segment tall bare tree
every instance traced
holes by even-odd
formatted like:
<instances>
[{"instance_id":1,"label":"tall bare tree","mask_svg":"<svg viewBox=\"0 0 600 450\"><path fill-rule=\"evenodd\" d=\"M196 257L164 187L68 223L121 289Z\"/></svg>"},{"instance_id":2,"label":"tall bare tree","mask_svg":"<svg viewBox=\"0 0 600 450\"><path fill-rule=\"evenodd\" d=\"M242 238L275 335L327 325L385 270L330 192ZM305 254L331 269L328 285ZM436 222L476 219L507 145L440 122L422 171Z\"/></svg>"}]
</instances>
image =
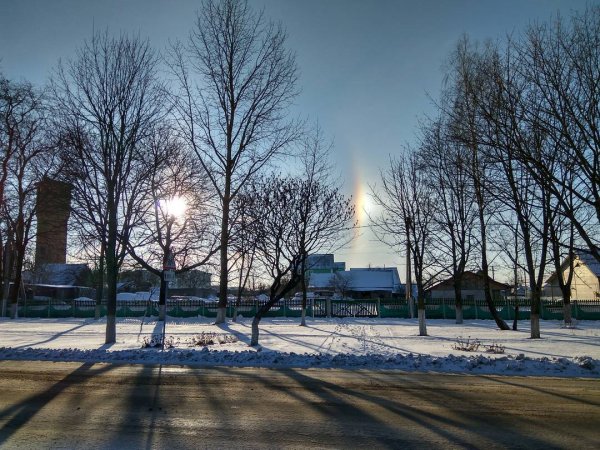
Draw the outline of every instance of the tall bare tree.
<instances>
[{"instance_id":1,"label":"tall bare tree","mask_svg":"<svg viewBox=\"0 0 600 450\"><path fill-rule=\"evenodd\" d=\"M157 76L157 56L147 41L127 36L112 37L106 32L94 34L78 51L76 57L64 65L60 63L51 83L54 107L55 127L60 136L65 155L71 166L75 200L80 212L102 240L107 280L107 308L106 343L114 343L116 338L116 290L118 271L126 253L126 246L135 218L143 174L143 167L139 144L163 113L164 103L164 90Z\"/></svg>"},{"instance_id":2,"label":"tall bare tree","mask_svg":"<svg viewBox=\"0 0 600 450\"><path fill-rule=\"evenodd\" d=\"M246 199L246 207L251 219L251 234L256 250L256 259L270 280L269 299L258 311L253 320L251 345L258 345L260 320L271 307L298 285L305 275L302 269L307 254L317 252L322 248L337 242L347 229L354 215L354 207L350 199L343 196L338 189L296 178L285 178L272 176L250 184L243 194Z\"/></svg>"},{"instance_id":3,"label":"tall bare tree","mask_svg":"<svg viewBox=\"0 0 600 450\"><path fill-rule=\"evenodd\" d=\"M55 168L49 146L46 117L47 114L41 93L36 91L30 84L24 83L16 84L3 79L1 86L0 110L2 114L2 126L0 134L4 154L3 169L1 177L2 201L0 213L11 238L10 247L12 251L11 266L6 268L8 273L13 273L12 285L7 295L11 305L10 317L15 318L17 313L18 299L21 286L23 266L28 245L32 237L31 231L35 217L37 184ZM9 283L7 278L3 283Z\"/></svg>"},{"instance_id":4,"label":"tall bare tree","mask_svg":"<svg viewBox=\"0 0 600 450\"><path fill-rule=\"evenodd\" d=\"M230 252L229 248L231 203L242 187L276 155L281 153L298 135L300 128L286 118L286 109L296 94L297 69L294 54L285 48L286 34L282 27L265 20L262 13L254 13L245 1L227 0L223 1L205 0L187 45L177 44L173 47L171 65L181 87L177 98L182 130L207 173L221 201L220 275L218 324L225 320Z\"/></svg>"},{"instance_id":5,"label":"tall bare tree","mask_svg":"<svg viewBox=\"0 0 600 450\"><path fill-rule=\"evenodd\" d=\"M469 158L468 168L473 188L477 214L479 237L479 245L481 253L481 269L484 285L484 294L487 306L498 327L502 330L508 330L509 326L500 317L493 302L490 284L488 254L488 223L492 216L494 202L493 187L489 181L489 174L490 164L481 142L481 114L478 108L480 89L485 81L485 74L479 69L484 61L493 56L493 48L488 45L482 50L473 47L468 38L464 37L459 41L450 61L450 71L448 75L448 96L450 100L444 103L444 114L447 114L452 138L462 145L468 150Z\"/></svg>"},{"instance_id":6,"label":"tall bare tree","mask_svg":"<svg viewBox=\"0 0 600 450\"><path fill-rule=\"evenodd\" d=\"M425 312L425 291L427 284L434 276L430 271L433 264L432 251L432 239L434 220L434 194L428 179L425 168L416 152L407 149L408 153L396 158L391 158L387 169L381 172L382 187L379 191L376 186L371 186L372 196L376 204L382 208L383 212L379 217L372 218L375 233L381 241L396 249L406 247L410 253L413 271L417 288L417 303L419 326L419 335L426 336L427 332Z\"/></svg>"},{"instance_id":7,"label":"tall bare tree","mask_svg":"<svg viewBox=\"0 0 600 450\"><path fill-rule=\"evenodd\" d=\"M534 121L554 143L552 153L541 155L527 151L520 152L520 159L554 196L561 213L571 221L586 249L600 262L600 243L598 236L600 221L600 133L597 128L600 118L600 46L600 6L591 4L584 11L574 14L569 22L559 18L550 24L533 25L528 29L525 43L519 46L523 62L521 69L528 83L535 87L537 98L527 112L527 121ZM548 164L548 159L555 160L561 164Z\"/></svg>"},{"instance_id":8,"label":"tall bare tree","mask_svg":"<svg viewBox=\"0 0 600 450\"><path fill-rule=\"evenodd\" d=\"M127 247L129 254L141 267L158 276L160 280L159 307L159 320L165 319L167 281L164 277L164 268L171 258L177 265L176 274L182 274L207 264L218 250L215 221L216 206L212 200L213 196L206 176L202 168L173 133L167 124L162 124L140 142L140 146L145 149L144 156L146 168L146 175L142 185L141 210L138 214L140 220L135 226Z\"/></svg>"},{"instance_id":9,"label":"tall bare tree","mask_svg":"<svg viewBox=\"0 0 600 450\"><path fill-rule=\"evenodd\" d=\"M420 155L425 165L428 176L438 207L435 211L434 218L436 233L432 234L436 244L438 262L442 270L450 275L453 281L455 297L456 324L463 324L462 297L462 279L476 245L476 204L470 176L468 150L448 136L447 125L441 119L431 123L424 131L423 143Z\"/></svg>"},{"instance_id":10,"label":"tall bare tree","mask_svg":"<svg viewBox=\"0 0 600 450\"><path fill-rule=\"evenodd\" d=\"M334 186L339 182L336 178L329 160L332 144L326 142L321 127L317 124L314 128L306 133L301 143L299 156L301 164L302 189L297 219L298 233L298 243L301 254L300 272L304 275L299 279L302 293L301 316L301 326L306 326L307 290L307 271L311 269L308 265L308 256L314 253L326 251L331 252L347 243L352 234L350 232L353 227L350 222L354 214L354 207L349 199L345 199L345 205L338 203L338 191ZM321 208L332 208L329 214L318 213Z\"/></svg>"}]
</instances>

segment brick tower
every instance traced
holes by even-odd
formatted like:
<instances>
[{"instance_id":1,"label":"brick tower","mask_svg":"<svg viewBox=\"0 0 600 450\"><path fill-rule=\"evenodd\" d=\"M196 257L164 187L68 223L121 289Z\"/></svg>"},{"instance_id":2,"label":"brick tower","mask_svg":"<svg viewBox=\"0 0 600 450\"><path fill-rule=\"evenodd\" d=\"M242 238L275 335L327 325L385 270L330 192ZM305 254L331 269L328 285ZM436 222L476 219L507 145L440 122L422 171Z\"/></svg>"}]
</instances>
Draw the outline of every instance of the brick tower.
<instances>
[{"instance_id":1,"label":"brick tower","mask_svg":"<svg viewBox=\"0 0 600 450\"><path fill-rule=\"evenodd\" d=\"M66 264L67 237L67 225L70 213L71 189L71 184L45 178L38 184L37 195L37 231L35 263L37 267L50 263Z\"/></svg>"}]
</instances>

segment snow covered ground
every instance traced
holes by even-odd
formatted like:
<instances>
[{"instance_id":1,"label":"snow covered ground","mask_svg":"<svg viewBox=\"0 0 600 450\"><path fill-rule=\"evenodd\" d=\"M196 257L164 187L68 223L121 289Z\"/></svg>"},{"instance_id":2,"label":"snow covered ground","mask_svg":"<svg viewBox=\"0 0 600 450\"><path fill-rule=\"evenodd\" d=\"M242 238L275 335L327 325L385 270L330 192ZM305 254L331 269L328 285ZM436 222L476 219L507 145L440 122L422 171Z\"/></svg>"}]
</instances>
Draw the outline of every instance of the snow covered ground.
<instances>
[{"instance_id":1,"label":"snow covered ground","mask_svg":"<svg viewBox=\"0 0 600 450\"><path fill-rule=\"evenodd\" d=\"M119 319L117 323L117 342L110 346L104 345L105 319L0 319L0 359L19 360L78 361L206 366L216 365L270 367L301 367L387 369L414 371L600 378L600 321L580 321L572 328L564 328L559 321L541 321L542 339L529 340L529 322L519 322L519 331L499 331L493 321L473 320L458 326L450 320L428 320L428 337L419 337L417 320L397 319L308 319L306 328L298 326L298 319L264 319L261 323L260 348L248 347L251 318L216 326L208 318L180 319L169 318L166 324L166 341L174 346L163 351L156 347L144 348L144 342L161 335L163 324L154 318L138 319ZM191 345L203 332L205 336L216 335L214 341L237 339L233 342L203 346ZM470 352L454 349L459 339L480 342L479 349ZM503 349L505 353L489 353L489 348Z\"/></svg>"}]
</instances>

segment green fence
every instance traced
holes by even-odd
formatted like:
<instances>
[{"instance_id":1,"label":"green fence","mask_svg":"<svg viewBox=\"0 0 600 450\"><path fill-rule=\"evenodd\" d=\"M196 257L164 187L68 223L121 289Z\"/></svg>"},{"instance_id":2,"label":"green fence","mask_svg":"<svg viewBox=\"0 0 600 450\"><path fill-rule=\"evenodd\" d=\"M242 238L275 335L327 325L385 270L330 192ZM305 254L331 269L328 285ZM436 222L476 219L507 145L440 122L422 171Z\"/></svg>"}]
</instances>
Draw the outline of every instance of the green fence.
<instances>
[{"instance_id":1,"label":"green fence","mask_svg":"<svg viewBox=\"0 0 600 450\"><path fill-rule=\"evenodd\" d=\"M410 318L410 308L405 299L336 300L321 298L307 300L307 317L363 317ZM29 300L19 304L18 313L20 317L43 318L57 318L74 317L87 318L94 317L96 307L95 302L87 300ZM217 303L201 299L191 298L168 299L166 309L167 315L174 317L216 317L218 308ZM519 320L528 320L530 316L530 301L526 299L504 299L495 301L494 305L501 319L514 320L517 305ZM158 303L151 301L139 301L121 301L117 303L117 317L131 317L158 316ZM426 304L426 317L430 319L455 319L456 311L454 299L427 299ZM571 316L578 320L600 320L600 300L580 300L571 302ZM301 317L301 301L297 299L283 299L266 312L265 317ZM465 320L492 319L485 299L463 300L463 316ZM243 299L238 305L232 304L227 307L227 316L239 315L252 318L264 303L254 299ZM542 300L541 318L545 320L563 320L563 305L561 300ZM106 315L106 303L100 304L100 315ZM414 310L416 316L416 304Z\"/></svg>"}]
</instances>

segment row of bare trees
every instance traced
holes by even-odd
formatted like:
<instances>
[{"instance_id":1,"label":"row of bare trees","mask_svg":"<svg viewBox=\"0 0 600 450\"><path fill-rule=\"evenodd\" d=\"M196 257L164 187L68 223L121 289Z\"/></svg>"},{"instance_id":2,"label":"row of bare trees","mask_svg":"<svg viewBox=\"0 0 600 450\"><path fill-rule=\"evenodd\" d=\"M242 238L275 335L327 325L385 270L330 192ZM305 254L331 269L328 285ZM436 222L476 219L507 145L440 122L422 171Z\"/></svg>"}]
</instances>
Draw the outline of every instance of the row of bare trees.
<instances>
[{"instance_id":1,"label":"row of bare trees","mask_svg":"<svg viewBox=\"0 0 600 450\"><path fill-rule=\"evenodd\" d=\"M175 42L163 58L140 37L95 33L78 51L74 57L58 65L45 92L43 104L32 86L2 82L2 148L4 153L2 187L3 232L10 232L18 263L12 265L12 274L20 274L35 209L33 190L43 174L71 183L73 200L71 223L80 260L97 261L97 318L102 297L107 301L106 343L115 343L117 280L123 264L135 264L158 276L161 282L159 305L164 320L166 289L163 266L175 259L178 274L211 264L218 268L220 286L218 323L225 320L229 280L238 272L240 288L246 284L248 270L258 270L271 285L269 302L258 314L253 342L257 343L260 315L302 280L308 253L331 248L351 225L354 207L332 183L321 131L309 132L300 121L288 120L288 108L297 92L297 70L293 53L285 48L286 34L282 27L267 21L261 13L256 13L243 1L205 1L187 42ZM280 156L288 158L298 155L299 174L269 175ZM170 81L160 76L162 66L167 65ZM18 135L13 132L12 123L17 122Z\"/></svg>"},{"instance_id":2,"label":"row of bare trees","mask_svg":"<svg viewBox=\"0 0 600 450\"><path fill-rule=\"evenodd\" d=\"M33 236L33 226L35 218L37 183L47 176L53 176L59 168L54 154L48 144L48 111L43 92L37 90L30 84L23 82L15 82L5 79L0 73L0 146L1 152L0 195L0 277L2 285L0 292L1 315L6 315L10 304L10 316L14 318L17 312L17 303L22 286L22 273L26 263L28 245Z\"/></svg>"},{"instance_id":3,"label":"row of bare trees","mask_svg":"<svg viewBox=\"0 0 600 450\"><path fill-rule=\"evenodd\" d=\"M374 220L378 234L392 246L408 243L417 282L420 312L423 285L444 273L453 279L456 298L457 322L461 321L461 286L463 273L470 267L482 270L487 303L501 329L508 328L495 312L489 287L489 263L490 243L495 254L515 269L515 285L518 272L526 272L531 298L531 338L540 338L539 319L542 287L550 271L555 271L563 294L565 322L570 322L570 285L573 275L573 259L576 253L587 252L600 261L598 230L600 222L599 128L600 120L600 7L592 6L566 20L558 17L551 23L530 26L523 34L495 43L475 44L462 37L450 58L442 96L438 104L439 116L423 124L418 146L392 162L383 175L383 190L373 189L375 198L385 212ZM562 263L569 260L564 277Z\"/></svg>"}]
</instances>

